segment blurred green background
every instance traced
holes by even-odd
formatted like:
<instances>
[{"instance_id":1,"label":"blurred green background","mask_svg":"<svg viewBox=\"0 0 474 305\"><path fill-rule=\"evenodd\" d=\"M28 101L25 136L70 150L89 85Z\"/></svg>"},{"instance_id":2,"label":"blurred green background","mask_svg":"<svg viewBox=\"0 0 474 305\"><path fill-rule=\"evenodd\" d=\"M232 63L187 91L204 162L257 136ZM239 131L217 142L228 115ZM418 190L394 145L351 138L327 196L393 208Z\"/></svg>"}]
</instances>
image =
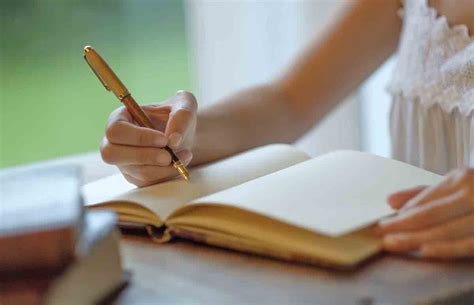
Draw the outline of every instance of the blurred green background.
<instances>
[{"instance_id":1,"label":"blurred green background","mask_svg":"<svg viewBox=\"0 0 474 305\"><path fill-rule=\"evenodd\" d=\"M0 0L0 167L8 166L83 152L97 150L109 113L120 104L118 100L103 88L82 58L82 50L85 45L93 45L107 60L140 103L149 103L165 99L179 89L193 90L190 79L184 15L183 1L125 0L83 0L79 1L45 0L6 1Z\"/></svg>"}]
</instances>

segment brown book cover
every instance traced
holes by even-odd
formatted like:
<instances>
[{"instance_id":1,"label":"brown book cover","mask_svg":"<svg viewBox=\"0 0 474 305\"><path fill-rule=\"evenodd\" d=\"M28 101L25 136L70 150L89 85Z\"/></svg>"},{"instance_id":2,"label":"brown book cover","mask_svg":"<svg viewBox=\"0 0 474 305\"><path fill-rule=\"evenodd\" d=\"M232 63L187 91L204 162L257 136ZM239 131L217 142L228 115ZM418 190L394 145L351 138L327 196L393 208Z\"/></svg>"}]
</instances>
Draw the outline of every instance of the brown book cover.
<instances>
[{"instance_id":1,"label":"brown book cover","mask_svg":"<svg viewBox=\"0 0 474 305\"><path fill-rule=\"evenodd\" d=\"M114 213L103 211L96 211L86 213L83 233L78 241L76 257L72 263L61 270L47 270L41 269L4 274L0 276L0 305L22 305L26 304L33 305L39 304L50 305L58 305L69 304L74 305L95 304L112 294L122 287L127 282L127 274L123 274L118 243L120 238L116 228L116 217Z\"/></svg>"},{"instance_id":2,"label":"brown book cover","mask_svg":"<svg viewBox=\"0 0 474 305\"><path fill-rule=\"evenodd\" d=\"M15 272L20 270L41 268L50 269L60 269L73 259L77 240L82 226L83 211L80 193L80 168L68 166L56 166L44 168L18 168L3 170L0 174L0 233L0 273Z\"/></svg>"}]
</instances>

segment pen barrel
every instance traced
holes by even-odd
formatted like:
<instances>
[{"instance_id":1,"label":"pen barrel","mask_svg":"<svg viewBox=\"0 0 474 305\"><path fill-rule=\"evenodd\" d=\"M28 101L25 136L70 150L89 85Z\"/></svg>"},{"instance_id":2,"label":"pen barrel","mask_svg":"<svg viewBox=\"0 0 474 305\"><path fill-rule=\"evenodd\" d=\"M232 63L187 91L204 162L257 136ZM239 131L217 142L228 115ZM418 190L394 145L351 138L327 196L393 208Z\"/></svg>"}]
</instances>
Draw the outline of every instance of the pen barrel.
<instances>
[{"instance_id":1,"label":"pen barrel","mask_svg":"<svg viewBox=\"0 0 474 305\"><path fill-rule=\"evenodd\" d=\"M164 149L171 155L173 163L177 162L181 162L180 161L173 151L172 149L167 146L165 146Z\"/></svg>"},{"instance_id":2,"label":"pen barrel","mask_svg":"<svg viewBox=\"0 0 474 305\"><path fill-rule=\"evenodd\" d=\"M107 90L112 91L119 99L123 99L125 97L130 94L128 90L115 73L110 67L107 63L99 54L99 53L89 46L84 47L84 57L86 61Z\"/></svg>"},{"instance_id":3,"label":"pen barrel","mask_svg":"<svg viewBox=\"0 0 474 305\"><path fill-rule=\"evenodd\" d=\"M149 117L138 104L131 95L127 89L117 76L100 55L90 46L86 46L84 49L84 58L98 78L107 90L112 91L124 105L131 116L140 126L153 129L155 129ZM189 174L185 166L176 155L170 147L166 146L164 148L171 156L173 165L180 175L187 181L189 180Z\"/></svg>"},{"instance_id":4,"label":"pen barrel","mask_svg":"<svg viewBox=\"0 0 474 305\"><path fill-rule=\"evenodd\" d=\"M140 126L149 128L154 129L153 125L149 117L148 116L138 104L131 95L126 95L121 101L124 105L132 117Z\"/></svg>"},{"instance_id":5,"label":"pen barrel","mask_svg":"<svg viewBox=\"0 0 474 305\"><path fill-rule=\"evenodd\" d=\"M144 111L138 104L131 95L128 95L121 100L125 107L132 117L140 126L149 128L154 129L153 125L149 117ZM172 149L165 145L164 149L171 155L173 163L180 162L179 158L175 154Z\"/></svg>"}]
</instances>

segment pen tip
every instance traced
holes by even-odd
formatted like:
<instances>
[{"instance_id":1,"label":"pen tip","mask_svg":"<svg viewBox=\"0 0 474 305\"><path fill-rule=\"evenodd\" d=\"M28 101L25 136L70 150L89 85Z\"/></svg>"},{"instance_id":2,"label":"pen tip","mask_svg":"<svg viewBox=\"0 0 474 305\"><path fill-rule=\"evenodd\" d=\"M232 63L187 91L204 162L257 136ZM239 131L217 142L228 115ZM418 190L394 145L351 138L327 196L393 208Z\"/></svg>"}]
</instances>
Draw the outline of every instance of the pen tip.
<instances>
[{"instance_id":1,"label":"pen tip","mask_svg":"<svg viewBox=\"0 0 474 305\"><path fill-rule=\"evenodd\" d=\"M182 177L183 177L185 181L189 181L190 180L189 173L185 167L183 167L179 172Z\"/></svg>"},{"instance_id":2,"label":"pen tip","mask_svg":"<svg viewBox=\"0 0 474 305\"><path fill-rule=\"evenodd\" d=\"M173 163L173 165L176 169L182 178L184 178L185 181L189 181L190 177L189 178L189 173L186 168L181 162L182 161L177 160L177 161Z\"/></svg>"}]
</instances>

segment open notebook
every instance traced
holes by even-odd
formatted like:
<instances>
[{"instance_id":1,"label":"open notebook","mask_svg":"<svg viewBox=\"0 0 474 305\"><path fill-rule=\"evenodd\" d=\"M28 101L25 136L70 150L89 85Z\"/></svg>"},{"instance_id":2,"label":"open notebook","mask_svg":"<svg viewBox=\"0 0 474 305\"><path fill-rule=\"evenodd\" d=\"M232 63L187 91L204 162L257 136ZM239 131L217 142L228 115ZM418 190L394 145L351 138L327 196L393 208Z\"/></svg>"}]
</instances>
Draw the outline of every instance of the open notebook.
<instances>
[{"instance_id":1,"label":"open notebook","mask_svg":"<svg viewBox=\"0 0 474 305\"><path fill-rule=\"evenodd\" d=\"M387 195L396 190L423 184L432 184L441 180L440 176L400 162L364 153L352 151L338 151L312 159L302 152L288 145L278 144L258 148L190 171L190 182L179 179L144 188L136 188L119 175L106 178L84 186L84 197L90 208L108 208L118 212L120 225L143 225L156 241L165 242L176 236L217 246L289 260L345 268L350 268L382 250L380 241L372 232L370 226L380 219L393 213L386 202Z\"/></svg>"}]
</instances>

